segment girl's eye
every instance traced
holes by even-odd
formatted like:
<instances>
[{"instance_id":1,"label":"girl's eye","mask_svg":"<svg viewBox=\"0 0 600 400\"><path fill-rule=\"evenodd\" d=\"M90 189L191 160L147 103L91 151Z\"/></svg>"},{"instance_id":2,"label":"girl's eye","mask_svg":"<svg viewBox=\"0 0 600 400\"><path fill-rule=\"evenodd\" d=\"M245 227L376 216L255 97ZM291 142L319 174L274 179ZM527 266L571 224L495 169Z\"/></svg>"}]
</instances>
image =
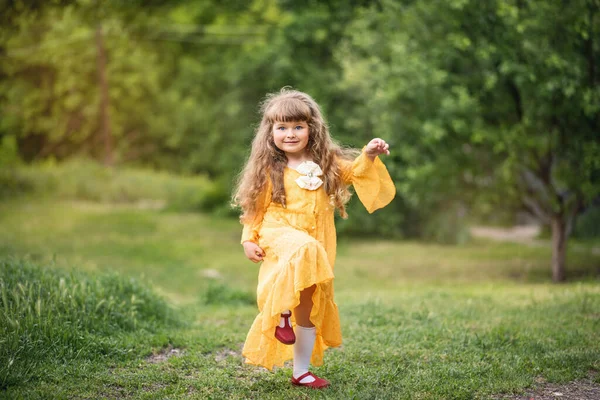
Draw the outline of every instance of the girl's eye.
<instances>
[{"instance_id":1,"label":"girl's eye","mask_svg":"<svg viewBox=\"0 0 600 400\"><path fill-rule=\"evenodd\" d=\"M296 126L297 131L298 130L303 129L303 127L301 126Z\"/></svg>"},{"instance_id":2,"label":"girl's eye","mask_svg":"<svg viewBox=\"0 0 600 400\"><path fill-rule=\"evenodd\" d=\"M276 129L282 130L285 130L285 127L281 126Z\"/></svg>"}]
</instances>

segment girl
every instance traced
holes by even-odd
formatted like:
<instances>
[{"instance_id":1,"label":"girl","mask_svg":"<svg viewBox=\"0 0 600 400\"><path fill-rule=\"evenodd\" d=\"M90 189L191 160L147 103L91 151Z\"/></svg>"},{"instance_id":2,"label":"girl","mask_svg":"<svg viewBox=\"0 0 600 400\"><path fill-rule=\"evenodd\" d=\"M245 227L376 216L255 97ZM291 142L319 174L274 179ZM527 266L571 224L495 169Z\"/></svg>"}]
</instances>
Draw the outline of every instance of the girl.
<instances>
[{"instance_id":1,"label":"girl","mask_svg":"<svg viewBox=\"0 0 600 400\"><path fill-rule=\"evenodd\" d=\"M258 278L257 299L259 312L247 336L243 351L247 363L263 366L270 370L275 365L280 366L293 356L293 375L291 380L294 385L321 388L328 386L329 382L308 372L309 362L316 366L322 365L324 349L341 345L341 336L338 309L334 300L333 273L336 251L336 236L334 224L334 209L338 209L342 217L346 218L345 205L351 196L347 185L352 184L359 198L370 213L387 205L394 198L395 188L384 165L376 156L389 153L389 145L382 139L372 139L355 160L356 151L343 149L332 140L318 105L308 94L284 88L278 93L268 95L261 108L263 116L252 143L251 154L237 184L233 202L242 209L241 221L244 225L241 243L247 258L254 262L262 262Z\"/></svg>"}]
</instances>

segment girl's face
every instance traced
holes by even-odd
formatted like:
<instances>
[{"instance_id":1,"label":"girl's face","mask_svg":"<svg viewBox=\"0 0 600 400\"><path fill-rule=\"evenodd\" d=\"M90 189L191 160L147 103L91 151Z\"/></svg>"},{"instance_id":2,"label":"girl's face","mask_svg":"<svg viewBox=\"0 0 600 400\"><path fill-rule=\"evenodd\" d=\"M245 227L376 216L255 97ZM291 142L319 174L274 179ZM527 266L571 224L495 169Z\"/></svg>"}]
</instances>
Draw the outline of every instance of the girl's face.
<instances>
[{"instance_id":1,"label":"girl's face","mask_svg":"<svg viewBox=\"0 0 600 400\"><path fill-rule=\"evenodd\" d=\"M273 134L275 145L287 155L296 156L303 156L309 139L309 128L306 121L280 122L278 121L273 124Z\"/></svg>"}]
</instances>

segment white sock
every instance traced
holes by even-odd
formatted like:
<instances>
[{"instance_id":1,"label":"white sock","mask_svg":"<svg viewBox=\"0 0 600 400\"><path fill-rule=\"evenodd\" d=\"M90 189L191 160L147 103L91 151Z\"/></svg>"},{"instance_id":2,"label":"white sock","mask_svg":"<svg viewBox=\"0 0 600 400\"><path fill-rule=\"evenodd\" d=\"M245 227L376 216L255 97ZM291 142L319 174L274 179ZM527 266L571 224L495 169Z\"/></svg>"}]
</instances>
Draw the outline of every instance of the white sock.
<instances>
[{"instance_id":1,"label":"white sock","mask_svg":"<svg viewBox=\"0 0 600 400\"><path fill-rule=\"evenodd\" d=\"M311 355L314 347L316 336L316 327L304 327L297 325L295 330L296 340L294 347L293 374L294 378L296 379L307 372L309 368ZM302 383L308 383L313 382L316 380L311 376L307 376L299 382Z\"/></svg>"},{"instance_id":2,"label":"white sock","mask_svg":"<svg viewBox=\"0 0 600 400\"><path fill-rule=\"evenodd\" d=\"M290 316L287 317L289 326L292 326L290 319L291 315L290 309L285 311L280 314L285 314ZM285 319L286 318L282 317L280 319L279 327L282 328L285 326Z\"/></svg>"}]
</instances>

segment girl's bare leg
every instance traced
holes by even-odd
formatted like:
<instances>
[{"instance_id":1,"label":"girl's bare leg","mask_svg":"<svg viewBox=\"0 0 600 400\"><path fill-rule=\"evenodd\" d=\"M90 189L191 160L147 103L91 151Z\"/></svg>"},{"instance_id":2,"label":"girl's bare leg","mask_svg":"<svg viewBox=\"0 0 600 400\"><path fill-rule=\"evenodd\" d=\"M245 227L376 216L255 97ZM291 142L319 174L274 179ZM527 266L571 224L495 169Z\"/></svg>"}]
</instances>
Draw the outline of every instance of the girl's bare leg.
<instances>
[{"instance_id":1,"label":"girl's bare leg","mask_svg":"<svg viewBox=\"0 0 600 400\"><path fill-rule=\"evenodd\" d=\"M310 320L310 315L312 308L313 304L312 299L313 294L316 288L316 284L312 286L307 288L300 292L300 303L294 310L294 314L297 325L304 327L315 327Z\"/></svg>"}]
</instances>

